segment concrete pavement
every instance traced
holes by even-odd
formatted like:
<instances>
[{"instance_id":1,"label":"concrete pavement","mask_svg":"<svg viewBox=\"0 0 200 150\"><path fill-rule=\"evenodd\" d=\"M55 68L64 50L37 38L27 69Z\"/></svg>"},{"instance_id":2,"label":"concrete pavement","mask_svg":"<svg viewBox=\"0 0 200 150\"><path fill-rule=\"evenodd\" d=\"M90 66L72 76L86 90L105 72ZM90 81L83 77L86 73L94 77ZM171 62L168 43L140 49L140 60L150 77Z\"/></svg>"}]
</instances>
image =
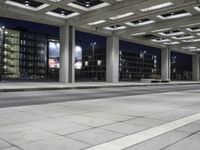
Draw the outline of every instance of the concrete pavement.
<instances>
[{"instance_id":1,"label":"concrete pavement","mask_svg":"<svg viewBox=\"0 0 200 150\"><path fill-rule=\"evenodd\" d=\"M199 150L200 145L200 119L199 115L200 111L200 88L195 89L170 92L148 94L123 96L105 98L81 101L75 101L56 103L41 105L34 105L14 107L4 108L0 108L0 150L56 150L80 150L92 148L92 150L97 150L97 147L106 143L112 143L117 141L115 150L122 145L124 150L180 150ZM136 144L128 140L125 145L123 139L128 136L137 137L136 140L142 139L136 136L144 133L144 137L149 137ZM155 128L160 130L156 130L157 136L150 137L153 134L149 131ZM170 124L174 126L169 126Z\"/></svg>"}]
</instances>

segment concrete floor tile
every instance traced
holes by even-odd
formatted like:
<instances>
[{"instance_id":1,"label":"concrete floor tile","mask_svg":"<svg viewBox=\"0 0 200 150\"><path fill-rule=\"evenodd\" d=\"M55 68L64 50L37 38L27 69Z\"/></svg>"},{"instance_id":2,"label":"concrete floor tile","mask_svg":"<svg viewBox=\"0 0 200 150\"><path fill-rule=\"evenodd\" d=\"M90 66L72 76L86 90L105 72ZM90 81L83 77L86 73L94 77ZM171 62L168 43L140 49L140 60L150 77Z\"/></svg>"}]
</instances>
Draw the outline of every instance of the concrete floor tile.
<instances>
[{"instance_id":1,"label":"concrete floor tile","mask_svg":"<svg viewBox=\"0 0 200 150\"><path fill-rule=\"evenodd\" d=\"M2 149L5 150L22 150L16 147L9 147L11 148Z\"/></svg>"},{"instance_id":2,"label":"concrete floor tile","mask_svg":"<svg viewBox=\"0 0 200 150\"><path fill-rule=\"evenodd\" d=\"M0 115L0 117L14 121L17 123L23 122L27 122L35 120L38 120L45 119L39 115L33 115L28 113L22 112L14 112L16 113L11 113Z\"/></svg>"},{"instance_id":3,"label":"concrete floor tile","mask_svg":"<svg viewBox=\"0 0 200 150\"><path fill-rule=\"evenodd\" d=\"M102 126L108 124L114 123L118 121L115 121L107 119L103 119L95 117L90 117L79 115L72 115L70 116L63 117L63 120L70 122L71 122L84 125L94 127Z\"/></svg>"},{"instance_id":4,"label":"concrete floor tile","mask_svg":"<svg viewBox=\"0 0 200 150\"><path fill-rule=\"evenodd\" d=\"M114 132L101 129L97 128L93 129L88 130L73 134L67 135L67 137L73 138L73 139L85 142L86 143L88 143L92 145L96 145L102 143L124 136L123 134L118 133Z\"/></svg>"},{"instance_id":5,"label":"concrete floor tile","mask_svg":"<svg viewBox=\"0 0 200 150\"><path fill-rule=\"evenodd\" d=\"M1 150L7 148L11 147L12 146L8 143L2 140L0 140L0 148Z\"/></svg>"},{"instance_id":6,"label":"concrete floor tile","mask_svg":"<svg viewBox=\"0 0 200 150\"><path fill-rule=\"evenodd\" d=\"M162 150L199 150L200 148L200 135L195 134L195 135L189 137L183 140L179 141L179 142L164 149Z\"/></svg>"},{"instance_id":7,"label":"concrete floor tile","mask_svg":"<svg viewBox=\"0 0 200 150\"><path fill-rule=\"evenodd\" d=\"M43 125L45 126L40 127L40 129L42 129L46 131L47 131L60 135L64 135L76 132L80 132L80 131L92 128L93 127L85 126L87 125L82 125L74 123L63 121L63 122L56 120L57 121L53 120L55 121L49 124Z\"/></svg>"},{"instance_id":8,"label":"concrete floor tile","mask_svg":"<svg viewBox=\"0 0 200 150\"><path fill-rule=\"evenodd\" d=\"M90 113L92 112L83 114L85 116L89 116L98 118L103 119L108 119L116 121L123 121L131 119L134 119L138 117L134 117L129 115L123 115L114 113L102 112L94 112Z\"/></svg>"},{"instance_id":9,"label":"concrete floor tile","mask_svg":"<svg viewBox=\"0 0 200 150\"><path fill-rule=\"evenodd\" d=\"M175 130L183 132L194 133L200 131L200 125L196 124L194 123L196 122L189 124L180 128L179 128Z\"/></svg>"},{"instance_id":10,"label":"concrete floor tile","mask_svg":"<svg viewBox=\"0 0 200 150\"><path fill-rule=\"evenodd\" d=\"M160 120L151 118L139 118L131 120L123 122L125 123L135 125L143 126L147 128L148 128L160 125L166 123L167 121Z\"/></svg>"},{"instance_id":11,"label":"concrete floor tile","mask_svg":"<svg viewBox=\"0 0 200 150\"><path fill-rule=\"evenodd\" d=\"M117 123L109 125L107 125L99 128L102 129L103 129L111 131L120 133L125 134L130 134L141 131L145 129L146 129L146 127L138 125L132 124L128 124L120 122L121 123Z\"/></svg>"},{"instance_id":12,"label":"concrete floor tile","mask_svg":"<svg viewBox=\"0 0 200 150\"><path fill-rule=\"evenodd\" d=\"M55 138L51 138L43 140L36 142L31 143L19 146L24 150L79 150L90 146L90 145L73 140L65 137L57 137Z\"/></svg>"},{"instance_id":13,"label":"concrete floor tile","mask_svg":"<svg viewBox=\"0 0 200 150\"><path fill-rule=\"evenodd\" d=\"M43 131L38 129L32 129L34 130L30 130L14 133L4 135L0 135L0 138L6 141L8 141L8 142L18 146L24 144L25 144L33 142L38 141L52 137L56 137L57 136L48 132Z\"/></svg>"}]
</instances>

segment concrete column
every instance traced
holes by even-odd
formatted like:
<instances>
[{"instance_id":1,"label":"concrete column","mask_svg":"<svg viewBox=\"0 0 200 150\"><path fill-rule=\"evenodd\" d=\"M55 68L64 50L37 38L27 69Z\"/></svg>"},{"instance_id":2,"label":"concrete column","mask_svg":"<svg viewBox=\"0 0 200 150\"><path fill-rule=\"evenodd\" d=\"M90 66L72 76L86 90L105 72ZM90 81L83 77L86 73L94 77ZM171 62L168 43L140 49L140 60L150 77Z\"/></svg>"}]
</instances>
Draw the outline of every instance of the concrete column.
<instances>
[{"instance_id":1,"label":"concrete column","mask_svg":"<svg viewBox=\"0 0 200 150\"><path fill-rule=\"evenodd\" d=\"M197 55L193 55L192 58L192 67L193 73L192 74L194 82L195 81L199 81L200 79L200 75L199 77L200 69L199 71L200 67L200 66L199 62L200 63L199 59L200 57Z\"/></svg>"},{"instance_id":2,"label":"concrete column","mask_svg":"<svg viewBox=\"0 0 200 150\"><path fill-rule=\"evenodd\" d=\"M75 80L75 70L74 63L75 41L75 29L71 26L65 25L67 26L64 26L60 27L60 67L59 78L59 82L66 83L73 83Z\"/></svg>"},{"instance_id":3,"label":"concrete column","mask_svg":"<svg viewBox=\"0 0 200 150\"><path fill-rule=\"evenodd\" d=\"M162 49L161 52L161 79L164 80L170 80L171 68L171 57L170 50L168 49Z\"/></svg>"},{"instance_id":4,"label":"concrete column","mask_svg":"<svg viewBox=\"0 0 200 150\"><path fill-rule=\"evenodd\" d=\"M109 82L115 83L119 82L119 38L115 36L109 36L111 37L107 37L107 42L106 59L106 81Z\"/></svg>"}]
</instances>

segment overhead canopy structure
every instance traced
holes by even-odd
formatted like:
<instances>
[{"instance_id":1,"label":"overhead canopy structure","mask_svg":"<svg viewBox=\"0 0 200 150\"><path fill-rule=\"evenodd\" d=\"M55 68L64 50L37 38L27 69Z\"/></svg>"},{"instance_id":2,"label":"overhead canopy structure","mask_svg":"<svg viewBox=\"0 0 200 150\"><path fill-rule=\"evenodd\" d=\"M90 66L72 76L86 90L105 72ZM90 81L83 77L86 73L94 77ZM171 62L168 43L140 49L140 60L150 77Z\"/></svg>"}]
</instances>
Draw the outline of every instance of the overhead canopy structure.
<instances>
[{"instance_id":1,"label":"overhead canopy structure","mask_svg":"<svg viewBox=\"0 0 200 150\"><path fill-rule=\"evenodd\" d=\"M73 26L80 30L105 35L109 35L114 34L120 37L120 38L161 48L165 48L169 47L171 49L180 51L186 53L200 53L200 5L198 0L0 0L0 16L48 24L51 25L62 26L66 24Z\"/></svg>"}]
</instances>

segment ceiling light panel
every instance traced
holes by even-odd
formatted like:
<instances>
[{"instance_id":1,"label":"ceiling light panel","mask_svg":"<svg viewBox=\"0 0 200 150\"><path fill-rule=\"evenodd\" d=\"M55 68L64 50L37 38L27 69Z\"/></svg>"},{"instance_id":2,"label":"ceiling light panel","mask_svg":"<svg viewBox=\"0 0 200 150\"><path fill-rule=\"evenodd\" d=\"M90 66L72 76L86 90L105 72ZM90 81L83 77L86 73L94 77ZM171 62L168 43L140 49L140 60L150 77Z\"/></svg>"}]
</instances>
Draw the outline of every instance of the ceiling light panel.
<instances>
[{"instance_id":1,"label":"ceiling light panel","mask_svg":"<svg viewBox=\"0 0 200 150\"><path fill-rule=\"evenodd\" d=\"M165 31L172 30L172 28L165 28L163 29L153 30L152 33L162 32Z\"/></svg>"},{"instance_id":2,"label":"ceiling light panel","mask_svg":"<svg viewBox=\"0 0 200 150\"><path fill-rule=\"evenodd\" d=\"M119 25L113 25L115 26L104 27L104 29L115 31L118 30L126 29L128 27Z\"/></svg>"},{"instance_id":3,"label":"ceiling light panel","mask_svg":"<svg viewBox=\"0 0 200 150\"><path fill-rule=\"evenodd\" d=\"M138 36L145 35L147 33L145 32L141 32L139 33L135 33L130 36Z\"/></svg>"},{"instance_id":4,"label":"ceiling light panel","mask_svg":"<svg viewBox=\"0 0 200 150\"><path fill-rule=\"evenodd\" d=\"M154 39L150 40L157 43L168 42L171 40L169 39L163 38L159 38L158 39Z\"/></svg>"},{"instance_id":5,"label":"ceiling light panel","mask_svg":"<svg viewBox=\"0 0 200 150\"><path fill-rule=\"evenodd\" d=\"M174 31L169 31L157 33L163 36L173 36L186 34L184 32L176 30L172 30Z\"/></svg>"},{"instance_id":6,"label":"ceiling light panel","mask_svg":"<svg viewBox=\"0 0 200 150\"><path fill-rule=\"evenodd\" d=\"M152 20L151 20L147 18L143 19L142 19L130 22L127 22L124 24L134 27L142 26L154 23L156 21Z\"/></svg>"},{"instance_id":7,"label":"ceiling light panel","mask_svg":"<svg viewBox=\"0 0 200 150\"><path fill-rule=\"evenodd\" d=\"M127 17L134 15L136 14L132 12L128 12L128 13L121 14L116 16L111 17L108 19L115 20Z\"/></svg>"},{"instance_id":8,"label":"ceiling light panel","mask_svg":"<svg viewBox=\"0 0 200 150\"><path fill-rule=\"evenodd\" d=\"M69 6L85 11L90 11L102 8L110 5L109 3L101 1L102 0L91 0L93 1L85 0L75 0L74 2L66 4Z\"/></svg>"},{"instance_id":9,"label":"ceiling light panel","mask_svg":"<svg viewBox=\"0 0 200 150\"><path fill-rule=\"evenodd\" d=\"M196 26L198 27L187 28L185 29L191 32L200 32L200 27Z\"/></svg>"},{"instance_id":10,"label":"ceiling light panel","mask_svg":"<svg viewBox=\"0 0 200 150\"><path fill-rule=\"evenodd\" d=\"M165 42L162 44L169 45L175 45L180 44L180 42L176 42L170 41L169 42Z\"/></svg>"},{"instance_id":11,"label":"ceiling light panel","mask_svg":"<svg viewBox=\"0 0 200 150\"><path fill-rule=\"evenodd\" d=\"M49 6L49 4L46 4L39 2L31 0L32 1L28 0L6 0L5 3L6 4L11 5L17 7L18 7L29 10L34 11L38 11L43 9Z\"/></svg>"},{"instance_id":12,"label":"ceiling light panel","mask_svg":"<svg viewBox=\"0 0 200 150\"><path fill-rule=\"evenodd\" d=\"M183 35L179 36L176 36L172 37L173 39L180 40L189 39L193 39L194 37L195 36L187 35Z\"/></svg>"},{"instance_id":13,"label":"ceiling light panel","mask_svg":"<svg viewBox=\"0 0 200 150\"><path fill-rule=\"evenodd\" d=\"M192 14L188 12L184 11L186 10L182 10L180 11L169 13L167 13L162 15L158 15L157 17L163 20L173 19L180 18L188 16L191 16Z\"/></svg>"},{"instance_id":14,"label":"ceiling light panel","mask_svg":"<svg viewBox=\"0 0 200 150\"><path fill-rule=\"evenodd\" d=\"M98 21L97 21L89 23L87 24L91 26L101 24L106 22L106 20L100 20Z\"/></svg>"},{"instance_id":15,"label":"ceiling light panel","mask_svg":"<svg viewBox=\"0 0 200 150\"><path fill-rule=\"evenodd\" d=\"M183 42L187 43L191 43L190 42L192 43L195 42L199 42L200 40L200 39L191 39L189 40L183 40Z\"/></svg>"},{"instance_id":16,"label":"ceiling light panel","mask_svg":"<svg viewBox=\"0 0 200 150\"><path fill-rule=\"evenodd\" d=\"M66 19L77 16L78 14L79 16L79 13L66 10L61 8L58 8L51 11L45 13L47 14L55 17L57 17L61 18Z\"/></svg>"},{"instance_id":17,"label":"ceiling light panel","mask_svg":"<svg viewBox=\"0 0 200 150\"><path fill-rule=\"evenodd\" d=\"M200 6L196 6L195 8L194 6L194 9L200 12Z\"/></svg>"},{"instance_id":18,"label":"ceiling light panel","mask_svg":"<svg viewBox=\"0 0 200 150\"><path fill-rule=\"evenodd\" d=\"M160 9L171 6L175 5L171 2L166 2L168 3L164 3L157 5L156 5L149 7L141 9L139 10L142 12L147 12L155 10Z\"/></svg>"}]
</instances>

